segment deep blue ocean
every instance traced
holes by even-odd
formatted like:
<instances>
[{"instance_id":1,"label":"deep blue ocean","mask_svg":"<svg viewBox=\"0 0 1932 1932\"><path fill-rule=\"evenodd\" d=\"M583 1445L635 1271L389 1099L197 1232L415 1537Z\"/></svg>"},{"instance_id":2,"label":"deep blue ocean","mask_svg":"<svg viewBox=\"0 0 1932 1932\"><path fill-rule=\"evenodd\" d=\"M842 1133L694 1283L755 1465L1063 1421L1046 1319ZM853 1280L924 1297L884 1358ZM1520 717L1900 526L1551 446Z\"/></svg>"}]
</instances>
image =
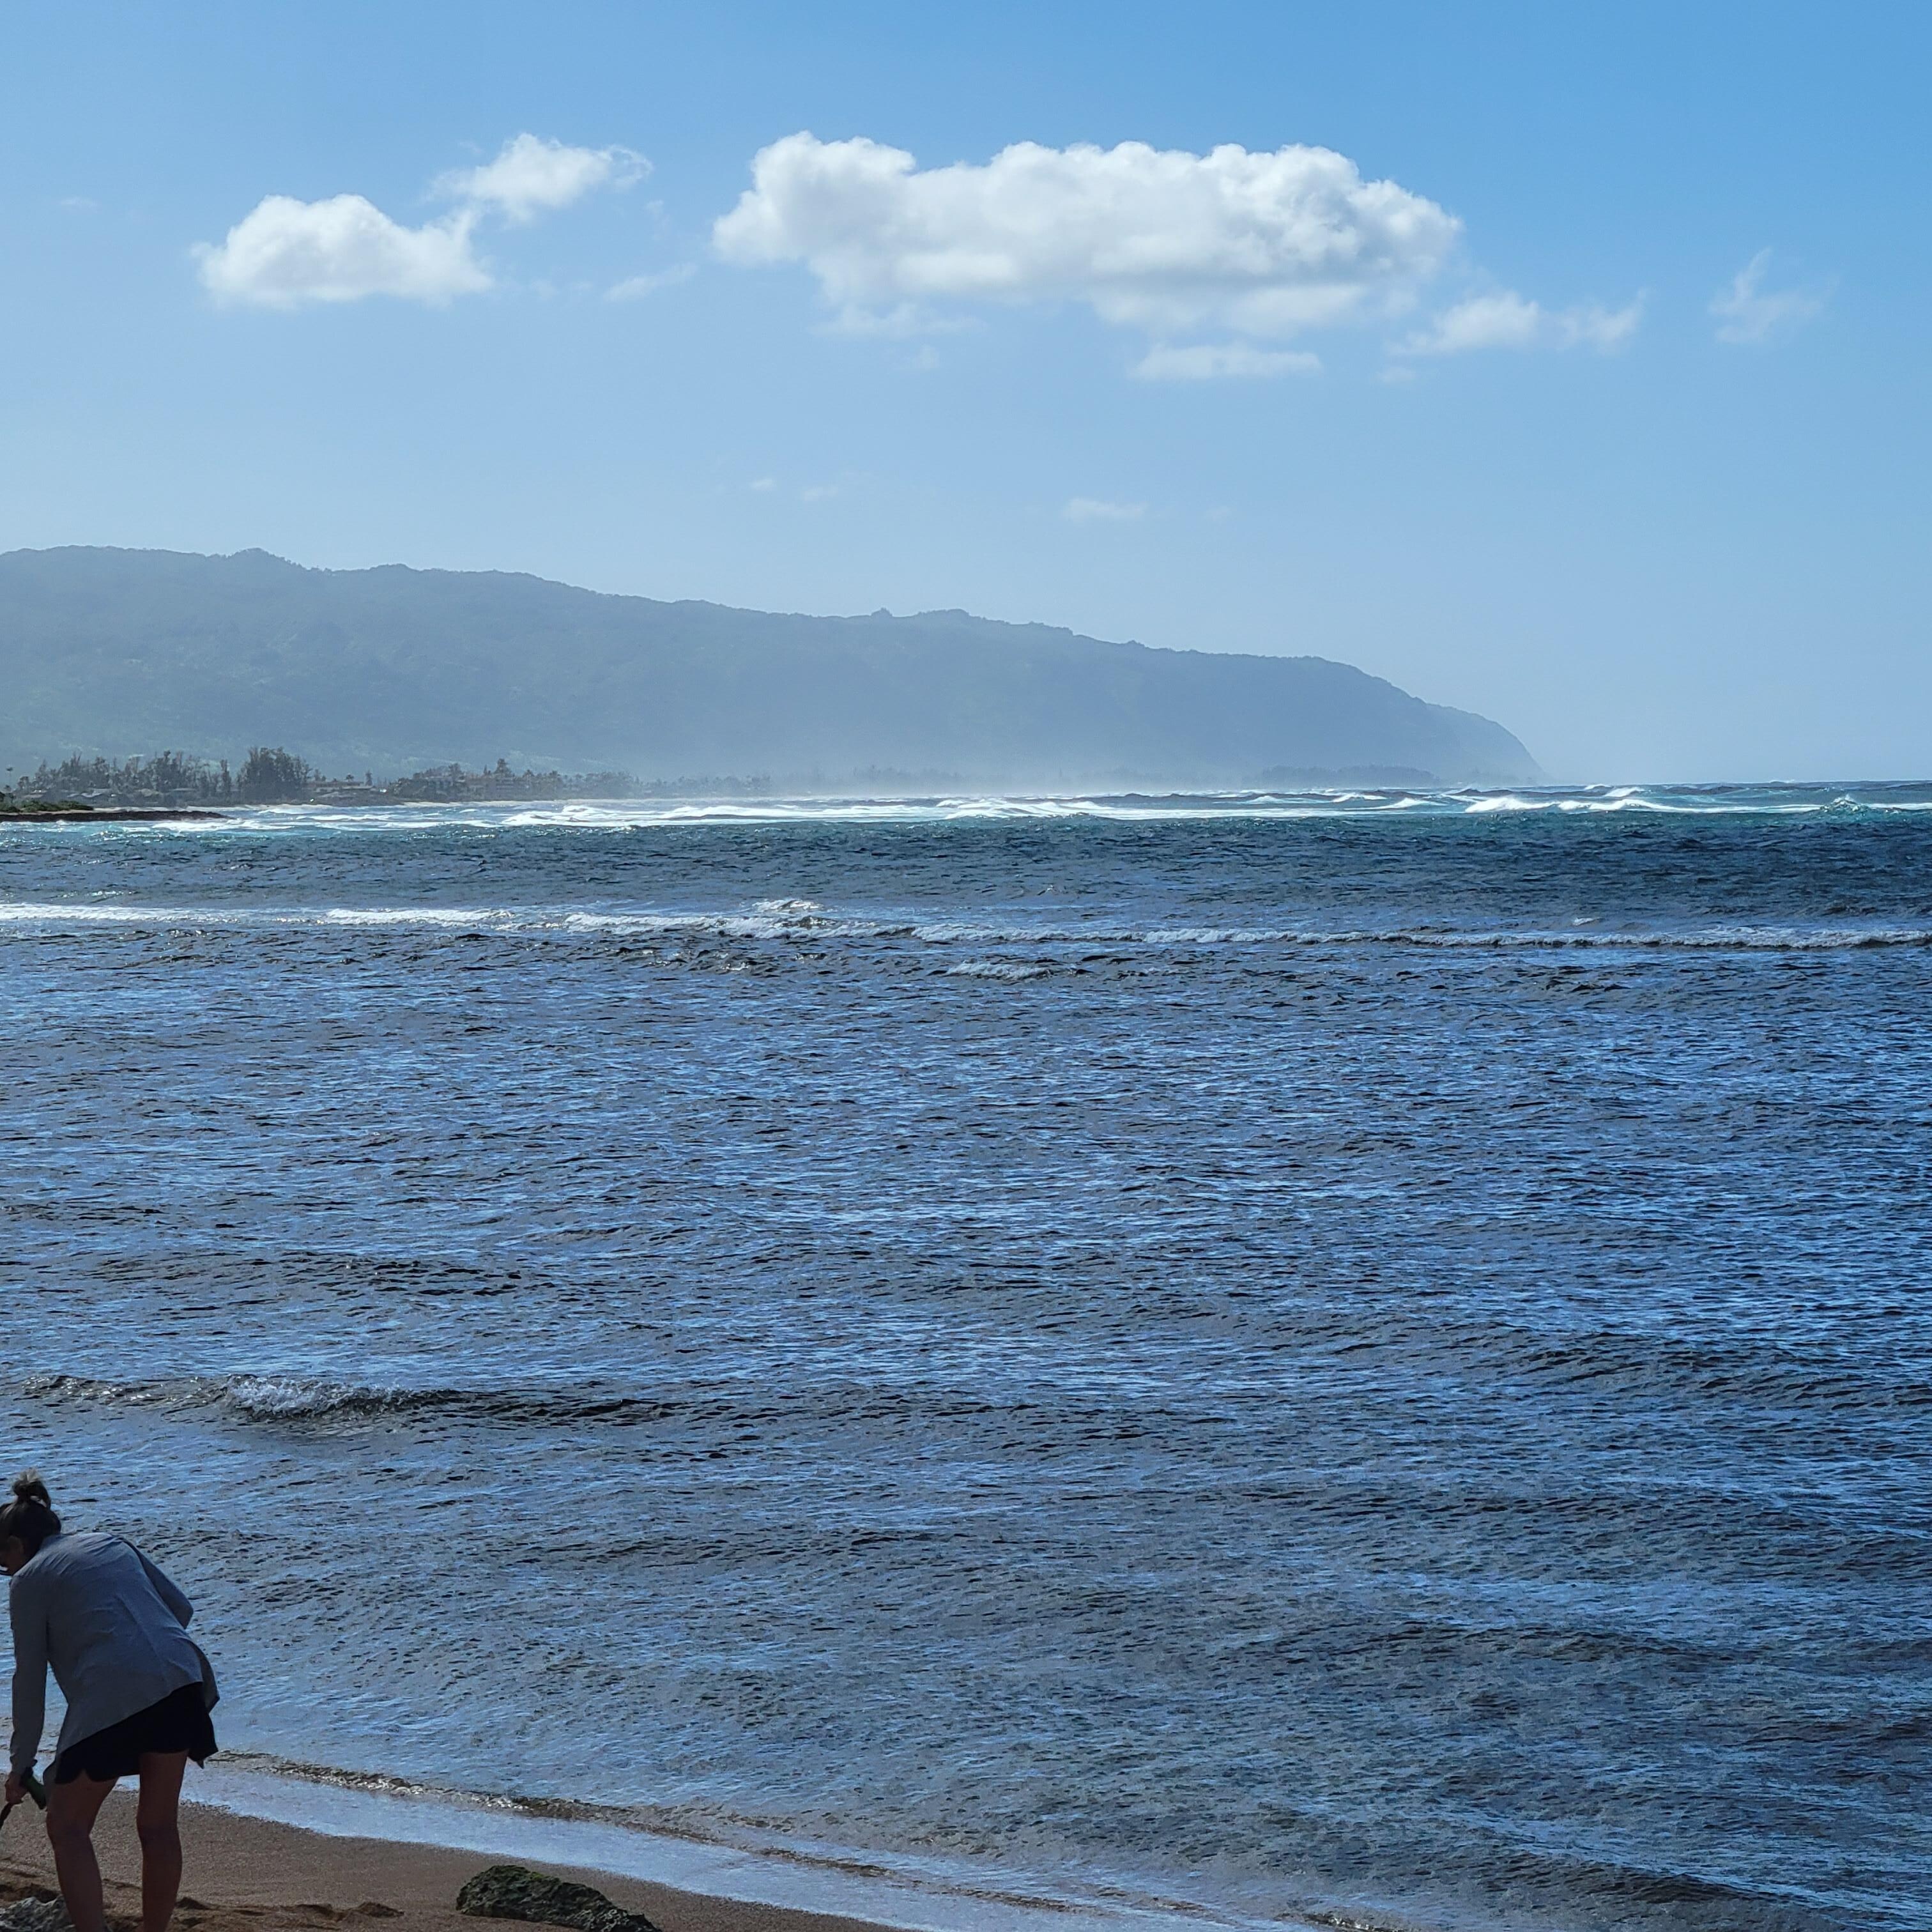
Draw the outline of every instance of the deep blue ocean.
<instances>
[{"instance_id":1,"label":"deep blue ocean","mask_svg":"<svg viewBox=\"0 0 1932 1932\"><path fill-rule=\"evenodd\" d=\"M1924 1932L1932 1892L1932 786L1205 799L268 810L200 825L0 827L0 1456L42 1466L74 1524L124 1529L190 1588L224 1681L224 1746L430 1787L609 1808L638 1824L907 1872L932 1887L1119 1903L1221 1920L1597 1932Z\"/></svg>"}]
</instances>

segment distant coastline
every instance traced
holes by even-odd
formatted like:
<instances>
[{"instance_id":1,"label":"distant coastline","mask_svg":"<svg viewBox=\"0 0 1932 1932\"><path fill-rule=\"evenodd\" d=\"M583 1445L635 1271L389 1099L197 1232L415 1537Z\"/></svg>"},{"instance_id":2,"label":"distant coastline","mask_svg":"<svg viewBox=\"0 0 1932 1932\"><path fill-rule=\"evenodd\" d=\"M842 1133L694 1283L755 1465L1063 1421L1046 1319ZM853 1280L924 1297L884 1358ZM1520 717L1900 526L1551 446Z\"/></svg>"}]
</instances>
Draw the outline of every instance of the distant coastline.
<instances>
[{"instance_id":1,"label":"distant coastline","mask_svg":"<svg viewBox=\"0 0 1932 1932\"><path fill-rule=\"evenodd\" d=\"M187 745L238 760L246 747L297 744L327 774L418 772L438 760L591 772L626 772L673 788L694 772L727 775L715 789L851 794L859 790L1215 790L1266 786L1272 773L1426 772L1437 784L1537 783L1540 768L1522 742L1494 720L1422 698L1347 663L1306 654L1288 621L1268 653L1156 647L950 610L818 616L610 596L502 572L313 570L255 551L226 556L72 548L0 554L0 680L14 700L0 717L0 770L50 753L119 758L146 746Z\"/></svg>"},{"instance_id":2,"label":"distant coastline","mask_svg":"<svg viewBox=\"0 0 1932 1932\"><path fill-rule=\"evenodd\" d=\"M0 818L219 816L230 807L292 803L356 806L628 797L652 790L626 773L608 771L568 776L554 770L513 772L500 757L494 767L472 772L456 764L428 768L380 784L372 772L332 777L282 747L256 746L235 772L227 762L170 750L118 761L73 756L54 766L44 761L9 788L0 788ZM692 785L731 787L727 780L691 780Z\"/></svg>"},{"instance_id":3,"label":"distant coastline","mask_svg":"<svg viewBox=\"0 0 1932 1932\"><path fill-rule=\"evenodd\" d=\"M293 803L341 807L659 800L928 796L985 790L957 772L866 769L836 783L820 772L641 778L625 771L513 770L506 758L475 770L452 761L379 782L373 771L333 777L285 748L256 746L236 772L227 763L172 751L122 760L70 757L56 766L44 762L9 790L0 788L0 823L43 819L219 816L231 808ZM1241 791L1439 788L1436 775L1409 766L1354 766L1340 769L1277 767L1260 772L1251 785L1216 789ZM1172 794L1172 787L1143 786L1125 775L1111 794Z\"/></svg>"}]
</instances>

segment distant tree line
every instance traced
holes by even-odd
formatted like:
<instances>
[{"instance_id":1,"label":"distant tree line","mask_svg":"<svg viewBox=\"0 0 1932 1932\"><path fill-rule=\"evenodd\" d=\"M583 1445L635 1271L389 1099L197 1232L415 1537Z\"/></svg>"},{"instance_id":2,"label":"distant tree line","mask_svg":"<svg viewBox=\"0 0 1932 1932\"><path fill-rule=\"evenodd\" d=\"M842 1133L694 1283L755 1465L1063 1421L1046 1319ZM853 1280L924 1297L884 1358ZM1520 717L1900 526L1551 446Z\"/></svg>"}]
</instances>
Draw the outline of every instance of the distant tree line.
<instances>
[{"instance_id":1,"label":"distant tree line","mask_svg":"<svg viewBox=\"0 0 1932 1932\"><path fill-rule=\"evenodd\" d=\"M274 802L304 799L319 776L304 761L280 748L253 747L237 773L226 759L211 760L172 751L119 761L73 756L56 766L44 762L14 788L15 795L28 800L66 799L111 806L214 806L236 802Z\"/></svg>"},{"instance_id":2,"label":"distant tree line","mask_svg":"<svg viewBox=\"0 0 1932 1932\"><path fill-rule=\"evenodd\" d=\"M226 760L212 763L173 752L164 752L147 759L131 758L120 762L71 757L55 766L43 762L35 772L20 781L15 790L24 798L60 799L120 805L218 805L235 800L237 788Z\"/></svg>"},{"instance_id":3,"label":"distant tree line","mask_svg":"<svg viewBox=\"0 0 1932 1932\"><path fill-rule=\"evenodd\" d=\"M303 800L319 776L305 761L281 748L256 746L250 750L236 782L237 796L245 801L266 802L294 802Z\"/></svg>"},{"instance_id":4,"label":"distant tree line","mask_svg":"<svg viewBox=\"0 0 1932 1932\"><path fill-rule=\"evenodd\" d=\"M45 762L13 788L13 795L23 800L74 802L107 806L210 806L262 803L488 801L634 795L639 784L629 774L611 772L566 776L555 770L516 772L500 757L493 768L470 772L458 764L427 768L386 784L376 784L373 773L332 778L282 747L255 746L235 772L226 760L210 760L172 751L120 761L74 756L55 766Z\"/></svg>"},{"instance_id":5,"label":"distant tree line","mask_svg":"<svg viewBox=\"0 0 1932 1932\"><path fill-rule=\"evenodd\" d=\"M121 761L72 756L56 766L44 763L14 787L11 796L24 802L82 803L110 807L214 807L252 804L506 802L579 798L753 796L825 792L830 788L824 775L692 776L644 780L616 770L567 775L554 770L514 771L505 758L487 768L472 771L458 763L431 766L379 785L372 773L332 777L282 747L251 747L237 771L225 759L212 760L173 751ZM962 782L953 773L912 774L873 768L854 775L850 782L861 788L941 790Z\"/></svg>"}]
</instances>

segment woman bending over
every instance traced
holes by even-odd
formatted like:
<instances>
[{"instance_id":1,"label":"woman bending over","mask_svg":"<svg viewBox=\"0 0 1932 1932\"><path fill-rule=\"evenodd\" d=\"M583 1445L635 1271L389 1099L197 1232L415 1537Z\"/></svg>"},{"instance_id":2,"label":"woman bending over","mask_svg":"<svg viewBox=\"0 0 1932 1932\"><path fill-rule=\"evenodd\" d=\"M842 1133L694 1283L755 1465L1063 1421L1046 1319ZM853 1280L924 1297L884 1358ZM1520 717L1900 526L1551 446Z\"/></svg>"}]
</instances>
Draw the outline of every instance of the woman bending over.
<instances>
[{"instance_id":1,"label":"woman bending over","mask_svg":"<svg viewBox=\"0 0 1932 1932\"><path fill-rule=\"evenodd\" d=\"M154 1564L122 1538L100 1532L63 1532L44 1484L31 1472L14 1482L14 1501L0 1510L0 1568L8 1574L14 1658L12 1750L5 1799L17 1803L32 1770L44 1729L46 1673L50 1666L68 1706L49 1778L46 1822L59 1883L74 1932L104 1932L103 1888L91 1835L99 1810L120 1778L139 1776L136 1828L142 1849L142 1932L166 1932L179 1887L182 1862L176 1812L187 1760L202 1762L216 1748L209 1712L218 1696L212 1667L185 1630L193 1611L188 1599Z\"/></svg>"}]
</instances>

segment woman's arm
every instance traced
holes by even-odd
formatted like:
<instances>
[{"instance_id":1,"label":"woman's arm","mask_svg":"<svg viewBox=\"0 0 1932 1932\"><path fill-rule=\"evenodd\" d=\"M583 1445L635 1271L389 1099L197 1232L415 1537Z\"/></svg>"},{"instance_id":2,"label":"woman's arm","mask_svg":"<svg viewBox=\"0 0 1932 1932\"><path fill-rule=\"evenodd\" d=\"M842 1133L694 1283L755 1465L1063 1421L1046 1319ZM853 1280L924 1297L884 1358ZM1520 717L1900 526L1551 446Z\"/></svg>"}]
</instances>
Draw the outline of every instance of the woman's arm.
<instances>
[{"instance_id":1,"label":"woman's arm","mask_svg":"<svg viewBox=\"0 0 1932 1932\"><path fill-rule=\"evenodd\" d=\"M136 1553L148 1576L164 1604L184 1628L190 1624L193 1614L193 1605L183 1592L147 1556L137 1550Z\"/></svg>"},{"instance_id":2,"label":"woman's arm","mask_svg":"<svg viewBox=\"0 0 1932 1932\"><path fill-rule=\"evenodd\" d=\"M14 1775L23 1778L32 1768L38 1755L44 1724L45 1691L47 1665L46 1624L44 1613L34 1600L38 1594L32 1587L23 1592L16 1582L10 1592L10 1610L15 1662L12 1691L12 1735L10 1767Z\"/></svg>"}]
</instances>

